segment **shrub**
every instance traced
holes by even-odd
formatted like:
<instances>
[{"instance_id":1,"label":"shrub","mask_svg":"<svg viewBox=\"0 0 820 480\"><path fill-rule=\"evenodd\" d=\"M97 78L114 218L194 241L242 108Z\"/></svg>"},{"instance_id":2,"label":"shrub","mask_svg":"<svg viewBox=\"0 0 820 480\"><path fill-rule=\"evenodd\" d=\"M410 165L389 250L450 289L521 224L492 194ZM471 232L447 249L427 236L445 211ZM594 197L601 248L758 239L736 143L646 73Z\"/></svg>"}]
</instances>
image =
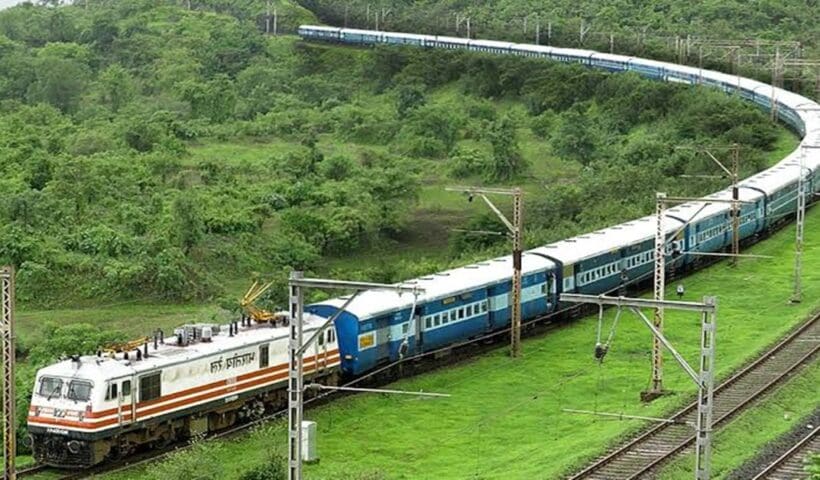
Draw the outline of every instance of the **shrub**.
<instances>
[{"instance_id":1,"label":"shrub","mask_svg":"<svg viewBox=\"0 0 820 480\"><path fill-rule=\"evenodd\" d=\"M239 476L239 480L285 480L287 477L287 467L285 458L277 455L274 455L265 463L245 472Z\"/></svg>"}]
</instances>

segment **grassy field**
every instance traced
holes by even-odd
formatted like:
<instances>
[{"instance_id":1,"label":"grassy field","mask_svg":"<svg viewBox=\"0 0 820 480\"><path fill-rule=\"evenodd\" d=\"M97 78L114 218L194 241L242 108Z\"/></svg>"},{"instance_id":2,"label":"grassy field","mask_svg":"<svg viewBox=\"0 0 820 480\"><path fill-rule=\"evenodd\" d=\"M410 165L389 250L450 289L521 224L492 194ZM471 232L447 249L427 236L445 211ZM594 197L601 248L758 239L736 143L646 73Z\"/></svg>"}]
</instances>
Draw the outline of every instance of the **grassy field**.
<instances>
[{"instance_id":1,"label":"grassy field","mask_svg":"<svg viewBox=\"0 0 820 480\"><path fill-rule=\"evenodd\" d=\"M817 388L820 383L820 364L815 363L790 381L785 386L752 409L742 414L727 427L716 435L713 441L712 479L722 479L753 456L768 442L789 431L807 414L811 413L817 406ZM660 473L659 480L683 480L692 478L693 474L694 456L686 455L673 462Z\"/></svg>"},{"instance_id":2,"label":"grassy field","mask_svg":"<svg viewBox=\"0 0 820 480\"><path fill-rule=\"evenodd\" d=\"M307 467L307 479L339 479L380 471L389 479L427 479L554 478L600 453L604 445L643 425L638 422L622 422L564 413L562 408L570 408L658 416L688 400L695 388L679 368L667 358L666 385L674 393L646 406L637 397L649 381L649 332L633 315L623 315L612 349L603 366L592 361L596 322L590 317L540 338L525 341L522 360L509 360L504 348L445 370L395 383L392 388L450 393L450 399L424 399L379 395L359 395L307 413L308 418L318 422L320 463ZM719 297L716 371L723 377L768 345L820 306L820 271L807 267L820 263L820 209L808 215L804 278L806 302L798 305L787 305L791 289L793 230L789 228L750 250L756 254L773 255L774 259L743 259L735 270L722 263L685 279L688 300L712 294ZM220 444L219 455L230 477L263 460L271 450L284 451L285 425L275 422L239 440ZM700 321L696 315L668 312L666 335L692 363L696 359ZM739 447L736 439L720 442L715 455L729 459ZM752 423L745 428L768 429L774 436L782 427L776 422ZM144 472L131 472L103 478L145 479ZM804 401L790 404L796 416ZM724 470L735 460L726 460ZM813 375L806 381L817 384Z\"/></svg>"}]
</instances>

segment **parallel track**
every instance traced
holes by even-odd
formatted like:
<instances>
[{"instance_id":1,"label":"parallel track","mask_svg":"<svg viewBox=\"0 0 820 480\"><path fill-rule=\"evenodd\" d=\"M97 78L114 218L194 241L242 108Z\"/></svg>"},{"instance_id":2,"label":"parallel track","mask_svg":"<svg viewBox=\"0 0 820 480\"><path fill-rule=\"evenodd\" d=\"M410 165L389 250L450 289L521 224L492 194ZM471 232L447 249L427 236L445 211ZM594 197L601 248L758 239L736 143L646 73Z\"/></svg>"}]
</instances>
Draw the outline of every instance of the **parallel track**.
<instances>
[{"instance_id":1,"label":"parallel track","mask_svg":"<svg viewBox=\"0 0 820 480\"><path fill-rule=\"evenodd\" d=\"M790 449L774 461L763 470L755 476L752 480L791 480L803 478L807 478L807 474L804 469L803 460L811 453L820 453L820 426L815 426L813 430L800 440Z\"/></svg>"},{"instance_id":2,"label":"parallel track","mask_svg":"<svg viewBox=\"0 0 820 480\"><path fill-rule=\"evenodd\" d=\"M715 389L713 427L721 425L754 401L767 393L775 386L785 381L792 372L811 359L820 349L820 313L802 325L759 358L725 381ZM659 424L602 457L580 472L570 476L568 480L625 480L649 478L648 474L661 464L669 460L692 444L696 438L692 426L696 422L697 403L693 402L673 416L674 424Z\"/></svg>"}]
</instances>

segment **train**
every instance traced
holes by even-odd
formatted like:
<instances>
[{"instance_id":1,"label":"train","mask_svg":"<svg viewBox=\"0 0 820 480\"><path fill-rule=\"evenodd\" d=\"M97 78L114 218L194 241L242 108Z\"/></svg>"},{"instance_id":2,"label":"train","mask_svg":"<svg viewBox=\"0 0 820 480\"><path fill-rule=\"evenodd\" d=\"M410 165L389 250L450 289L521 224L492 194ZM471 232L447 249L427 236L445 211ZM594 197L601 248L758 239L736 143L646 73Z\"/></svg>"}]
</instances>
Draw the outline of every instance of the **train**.
<instances>
[{"instance_id":1,"label":"train","mask_svg":"<svg viewBox=\"0 0 820 480\"><path fill-rule=\"evenodd\" d=\"M244 419L254 419L283 402L286 395L288 317L282 316L272 323L256 323L246 319L226 325L187 325L167 338L157 334L138 348L112 353L71 357L37 371L28 417L28 427L36 462L61 467L88 467L146 446L155 446L225 428ZM416 285L424 292L416 296L380 290L362 292L345 307L348 297L335 298L305 306L305 330L309 333L338 312L335 324L312 345L305 362L307 376L329 384L366 375L390 363L454 345L509 328L513 257L504 256L402 282ZM774 166L739 183L740 238L748 244L785 223L796 211L800 184L808 196L820 193L820 106L811 99L743 77L664 62L584 50L473 39L304 25L297 32L306 41L368 46L382 45L463 50L499 55L513 55L576 63L612 72L633 72L655 80L718 88L770 111L802 137L799 147ZM654 269L655 216L649 216L522 252L521 318L526 321L559 312L561 293L602 294L649 277ZM666 237L667 268L674 271L696 268L702 260L698 253L721 252L732 243L732 210L728 204L708 201L732 199L734 191L727 189L665 211L663 227Z\"/></svg>"}]
</instances>

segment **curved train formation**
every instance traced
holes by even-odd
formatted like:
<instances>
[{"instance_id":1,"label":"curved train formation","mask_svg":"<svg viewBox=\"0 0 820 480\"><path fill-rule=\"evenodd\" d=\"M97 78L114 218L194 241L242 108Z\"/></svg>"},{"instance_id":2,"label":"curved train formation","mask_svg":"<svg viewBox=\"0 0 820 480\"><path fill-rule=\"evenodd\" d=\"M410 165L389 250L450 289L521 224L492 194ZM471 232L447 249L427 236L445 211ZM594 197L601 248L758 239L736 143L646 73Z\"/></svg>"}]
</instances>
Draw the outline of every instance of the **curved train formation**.
<instances>
[{"instance_id":1,"label":"curved train formation","mask_svg":"<svg viewBox=\"0 0 820 480\"><path fill-rule=\"evenodd\" d=\"M188 325L175 330L175 335L164 339L160 332L140 347L114 354L74 357L39 370L27 419L36 461L60 467L86 467L133 452L137 447L159 445L227 427L242 419L254 419L286 399L288 318L282 318L270 324L255 324L247 319L227 325ZM425 290L418 298L384 291L362 292L338 317L335 324L312 346L304 365L309 376L333 384L341 378L359 376L399 359L455 344L509 327L512 257L506 256L411 280ZM742 77L663 62L583 50L448 37L311 26L301 26L298 34L305 40L368 46L380 44L455 49L577 63L614 72L632 71L651 79L712 87L735 93L767 110L771 110L802 137L801 146L776 165L740 183L742 241L751 242L786 221L796 211L801 155L805 188L809 195L820 192L820 105L805 97ZM560 293L598 294L649 276L653 270L655 217L647 217L525 251L522 262L522 316L525 321L556 312ZM732 190L728 189L666 211L665 226L670 270L696 267L700 257L684 252L718 252L731 244L731 208L726 204L705 204L710 199L732 199ZM345 297L306 306L306 333L316 329L345 303Z\"/></svg>"}]
</instances>

